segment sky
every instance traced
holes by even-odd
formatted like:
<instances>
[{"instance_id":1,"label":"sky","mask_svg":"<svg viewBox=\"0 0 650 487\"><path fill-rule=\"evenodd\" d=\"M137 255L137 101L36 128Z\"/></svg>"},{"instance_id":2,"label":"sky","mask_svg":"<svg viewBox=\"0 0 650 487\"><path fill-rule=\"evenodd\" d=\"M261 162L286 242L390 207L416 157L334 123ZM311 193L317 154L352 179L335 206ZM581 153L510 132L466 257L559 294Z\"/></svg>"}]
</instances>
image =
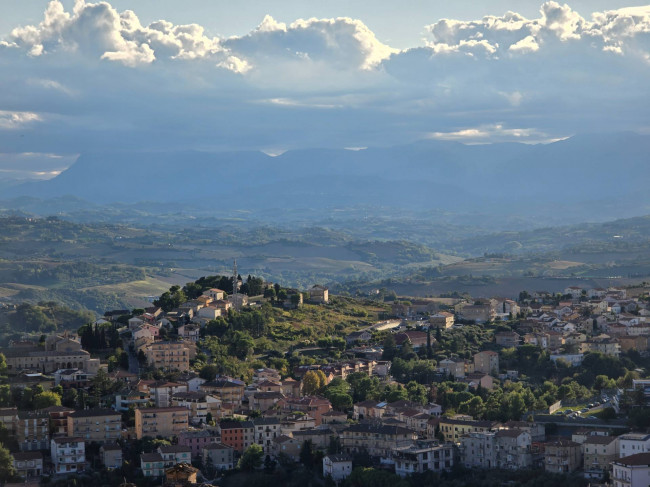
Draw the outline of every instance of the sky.
<instances>
[{"instance_id":1,"label":"sky","mask_svg":"<svg viewBox=\"0 0 650 487\"><path fill-rule=\"evenodd\" d=\"M270 154L301 147L353 148L402 144L423 139L451 140L466 143L520 142L531 143L549 142L585 132L633 131L650 134L650 6L615 0L575 0L569 3L493 0L424 1L348 0L251 0L231 1L113 0L106 2L19 0L0 0L0 178L51 178L73 162L79 153L98 151L229 150L262 150Z\"/></svg>"}]
</instances>

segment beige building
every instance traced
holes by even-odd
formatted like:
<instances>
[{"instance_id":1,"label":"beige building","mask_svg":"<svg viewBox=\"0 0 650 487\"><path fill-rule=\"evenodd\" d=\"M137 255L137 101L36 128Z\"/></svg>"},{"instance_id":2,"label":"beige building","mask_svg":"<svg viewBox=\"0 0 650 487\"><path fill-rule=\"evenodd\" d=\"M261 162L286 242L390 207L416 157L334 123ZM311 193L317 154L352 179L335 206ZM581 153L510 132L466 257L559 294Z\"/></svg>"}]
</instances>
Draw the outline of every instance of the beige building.
<instances>
[{"instance_id":1,"label":"beige building","mask_svg":"<svg viewBox=\"0 0 650 487\"><path fill-rule=\"evenodd\" d=\"M499 354L494 351L483 351L474 355L474 368L475 372L482 372L482 373L495 376L498 375L499 369Z\"/></svg>"},{"instance_id":2,"label":"beige building","mask_svg":"<svg viewBox=\"0 0 650 487\"><path fill-rule=\"evenodd\" d=\"M581 444L568 440L560 440L553 442L545 443L544 462L545 471L552 473L570 473L581 467L582 463Z\"/></svg>"},{"instance_id":3,"label":"beige building","mask_svg":"<svg viewBox=\"0 0 650 487\"><path fill-rule=\"evenodd\" d=\"M245 385L242 381L237 381L226 378L220 378L213 381L203 383L199 386L200 390L221 400L222 403L226 403L233 404L237 406L241 406L244 395Z\"/></svg>"},{"instance_id":4,"label":"beige building","mask_svg":"<svg viewBox=\"0 0 650 487\"><path fill-rule=\"evenodd\" d=\"M310 301L317 303L321 303L321 304L329 302L329 292L327 287L320 285L315 285L309 290L310 296Z\"/></svg>"},{"instance_id":5,"label":"beige building","mask_svg":"<svg viewBox=\"0 0 650 487\"><path fill-rule=\"evenodd\" d=\"M191 351L187 343L183 342L155 342L145 346L144 350L147 360L147 364L157 369L169 371L178 371L185 372L190 370L190 359Z\"/></svg>"},{"instance_id":6,"label":"beige building","mask_svg":"<svg viewBox=\"0 0 650 487\"><path fill-rule=\"evenodd\" d=\"M175 436L181 432L187 430L189 425L189 412L187 408L183 407L169 407L167 408L148 408L135 410L135 426L136 438L140 439L147 436L152 437L160 436L167 437Z\"/></svg>"},{"instance_id":7,"label":"beige building","mask_svg":"<svg viewBox=\"0 0 650 487\"><path fill-rule=\"evenodd\" d=\"M442 311L437 313L429 318L429 322L433 328L437 328L446 329L453 327L455 321L454 314Z\"/></svg>"},{"instance_id":8,"label":"beige building","mask_svg":"<svg viewBox=\"0 0 650 487\"><path fill-rule=\"evenodd\" d=\"M22 370L31 370L46 373L51 373L61 369L69 369L76 368L92 374L96 374L100 367L100 363L99 359L91 359L90 354L86 351L82 350L62 351L48 351L42 350L36 347L30 348L21 348L7 348L0 350L5 356L7 364L8 373L13 375Z\"/></svg>"},{"instance_id":9,"label":"beige building","mask_svg":"<svg viewBox=\"0 0 650 487\"><path fill-rule=\"evenodd\" d=\"M443 435L446 442L459 443L462 436L472 433L483 432L489 432L494 430L499 426L499 422L487 421L475 421L469 416L456 415L452 418L441 418L439 425L440 427L440 431Z\"/></svg>"},{"instance_id":10,"label":"beige building","mask_svg":"<svg viewBox=\"0 0 650 487\"><path fill-rule=\"evenodd\" d=\"M584 466L585 474L589 473L590 477L602 477L605 471L611 471L611 463L617 458L617 437L609 436L592 435L587 437L582 445L584 457Z\"/></svg>"},{"instance_id":11,"label":"beige building","mask_svg":"<svg viewBox=\"0 0 650 487\"><path fill-rule=\"evenodd\" d=\"M598 336L586 341L581 344L581 353L590 352L597 352L618 357L620 354L620 346L617 340L612 338L604 334Z\"/></svg>"},{"instance_id":12,"label":"beige building","mask_svg":"<svg viewBox=\"0 0 650 487\"><path fill-rule=\"evenodd\" d=\"M369 424L356 424L347 428L340 433L341 444L344 451L348 453L355 453L363 451L367 451L369 455L385 458L390 458L392 450L398 447L408 441L413 441L417 438L417 434L413 431L404 427L396 426Z\"/></svg>"},{"instance_id":13,"label":"beige building","mask_svg":"<svg viewBox=\"0 0 650 487\"><path fill-rule=\"evenodd\" d=\"M122 437L122 418L120 413L111 409L91 409L76 411L67 416L68 428L68 436L73 437L81 437L85 442L112 443Z\"/></svg>"}]
</instances>

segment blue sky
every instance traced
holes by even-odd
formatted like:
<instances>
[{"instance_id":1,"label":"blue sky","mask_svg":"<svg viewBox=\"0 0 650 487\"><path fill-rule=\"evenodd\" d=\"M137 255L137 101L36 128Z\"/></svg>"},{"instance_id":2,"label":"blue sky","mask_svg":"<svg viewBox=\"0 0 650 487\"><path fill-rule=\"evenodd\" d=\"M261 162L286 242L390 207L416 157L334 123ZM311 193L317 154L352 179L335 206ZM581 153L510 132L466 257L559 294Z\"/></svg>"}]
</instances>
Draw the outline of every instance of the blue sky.
<instances>
[{"instance_id":1,"label":"blue sky","mask_svg":"<svg viewBox=\"0 0 650 487\"><path fill-rule=\"evenodd\" d=\"M205 150L253 149L274 152L301 147L359 147L405 143L427 138L474 143L517 141L529 143L548 142L578 133L629 130L650 134L650 7L620 1L576 0L568 4L532 1L409 1L406 8L396 2L359 0L207 1L136 0L114 0L102 4L82 1L0 0L0 177L50 177L70 164L79 153L88 151L194 149Z\"/></svg>"}]
</instances>

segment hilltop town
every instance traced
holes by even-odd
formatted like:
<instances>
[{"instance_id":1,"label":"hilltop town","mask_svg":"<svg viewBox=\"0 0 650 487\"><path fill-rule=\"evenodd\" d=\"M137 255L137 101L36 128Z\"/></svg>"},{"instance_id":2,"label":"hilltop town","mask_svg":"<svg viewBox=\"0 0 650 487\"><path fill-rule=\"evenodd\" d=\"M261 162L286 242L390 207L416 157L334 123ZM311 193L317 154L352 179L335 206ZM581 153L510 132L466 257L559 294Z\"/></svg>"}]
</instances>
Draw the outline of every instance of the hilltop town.
<instances>
[{"instance_id":1,"label":"hilltop town","mask_svg":"<svg viewBox=\"0 0 650 487\"><path fill-rule=\"evenodd\" d=\"M0 468L5 485L73 485L178 485L256 485L278 481L338 485L444 485L462 477L480 485L486 472L502 481L523 482L532 477L553 486L562 481L573 485L639 485L635 479L650 476L650 377L650 287L583 289L574 285L557 294L523 290L517 299L426 298L386 297L373 300L331 296L326 286L315 285L306 291L284 288L251 276L246 279L211 276L165 292L146 309L106 311L103 317L76 330L22 336L0 349L3 383L0 387L0 439L3 444Z\"/></svg>"}]
</instances>

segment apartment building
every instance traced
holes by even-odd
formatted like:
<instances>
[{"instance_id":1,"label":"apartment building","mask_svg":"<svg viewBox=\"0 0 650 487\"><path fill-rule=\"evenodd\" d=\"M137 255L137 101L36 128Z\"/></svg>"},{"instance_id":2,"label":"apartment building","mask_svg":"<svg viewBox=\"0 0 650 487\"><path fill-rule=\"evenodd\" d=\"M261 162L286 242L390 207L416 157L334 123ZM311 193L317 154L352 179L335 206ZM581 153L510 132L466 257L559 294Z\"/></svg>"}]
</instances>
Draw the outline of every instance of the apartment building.
<instances>
[{"instance_id":1,"label":"apartment building","mask_svg":"<svg viewBox=\"0 0 650 487\"><path fill-rule=\"evenodd\" d=\"M230 470L234 468L234 453L235 451L233 447L220 443L214 443L203 447L202 454L203 465L212 465L217 471L226 470Z\"/></svg>"},{"instance_id":2,"label":"apartment building","mask_svg":"<svg viewBox=\"0 0 650 487\"><path fill-rule=\"evenodd\" d=\"M462 436L472 433L481 432L488 432L494 430L499 426L499 422L489 421L477 421L468 416L457 415L452 418L442 418L439 424L440 430L443 435L446 442L459 443Z\"/></svg>"},{"instance_id":3,"label":"apartment building","mask_svg":"<svg viewBox=\"0 0 650 487\"><path fill-rule=\"evenodd\" d=\"M90 409L75 411L67 416L68 428L68 435L71 437L80 437L87 442L110 443L114 442L122 437L122 418L120 413L111 409Z\"/></svg>"},{"instance_id":4,"label":"apartment building","mask_svg":"<svg viewBox=\"0 0 650 487\"><path fill-rule=\"evenodd\" d=\"M354 453L362 451L366 451L372 456L387 458L391 458L392 450L406 442L413 441L417 438L417 434L411 430L400 426L384 425L376 423L364 424L351 425L340 433L341 444L344 451L348 453Z\"/></svg>"},{"instance_id":5,"label":"apartment building","mask_svg":"<svg viewBox=\"0 0 650 487\"><path fill-rule=\"evenodd\" d=\"M552 473L569 473L574 471L581 467L582 461L581 445L575 442L568 440L559 440L545 444L544 461L545 471Z\"/></svg>"},{"instance_id":6,"label":"apartment building","mask_svg":"<svg viewBox=\"0 0 650 487\"><path fill-rule=\"evenodd\" d=\"M255 424L251 421L242 421L224 420L220 422L221 436L221 442L225 445L232 447L237 452L241 454L252 444L255 442Z\"/></svg>"},{"instance_id":7,"label":"apartment building","mask_svg":"<svg viewBox=\"0 0 650 487\"><path fill-rule=\"evenodd\" d=\"M176 371L185 372L190 370L190 361L191 351L187 342L156 342L148 344L143 348L149 365L157 369L168 371Z\"/></svg>"},{"instance_id":8,"label":"apartment building","mask_svg":"<svg viewBox=\"0 0 650 487\"><path fill-rule=\"evenodd\" d=\"M647 487L650 476L650 453L638 453L614 461L612 464L612 475L610 481L611 487Z\"/></svg>"},{"instance_id":9,"label":"apartment building","mask_svg":"<svg viewBox=\"0 0 650 487\"><path fill-rule=\"evenodd\" d=\"M59 474L71 474L81 472L85 470L85 444L82 438L78 437L59 437L51 440L51 445L50 450L54 473Z\"/></svg>"},{"instance_id":10,"label":"apartment building","mask_svg":"<svg viewBox=\"0 0 650 487\"><path fill-rule=\"evenodd\" d=\"M49 415L45 412L41 411L20 411L18 415L17 429L16 434L20 450L23 451L46 450L50 443Z\"/></svg>"},{"instance_id":11,"label":"apartment building","mask_svg":"<svg viewBox=\"0 0 650 487\"><path fill-rule=\"evenodd\" d=\"M24 452L18 452L12 453L13 461L13 465L16 471L16 474L26 479L36 477L40 477L43 473L43 455L41 451L26 451Z\"/></svg>"},{"instance_id":12,"label":"apartment building","mask_svg":"<svg viewBox=\"0 0 650 487\"><path fill-rule=\"evenodd\" d=\"M392 456L395 466L395 473L402 477L416 473L423 473L427 471L441 472L445 470L449 470L453 467L454 457L452 444L441 444L435 440L419 440L415 442L407 445L397 447L392 450Z\"/></svg>"},{"instance_id":13,"label":"apartment building","mask_svg":"<svg viewBox=\"0 0 650 487\"><path fill-rule=\"evenodd\" d=\"M175 436L188 429L189 423L189 412L187 408L183 407L169 407L165 408L147 408L135 410L135 426L136 438L140 439L144 437L158 437L156 436L170 437Z\"/></svg>"}]
</instances>

